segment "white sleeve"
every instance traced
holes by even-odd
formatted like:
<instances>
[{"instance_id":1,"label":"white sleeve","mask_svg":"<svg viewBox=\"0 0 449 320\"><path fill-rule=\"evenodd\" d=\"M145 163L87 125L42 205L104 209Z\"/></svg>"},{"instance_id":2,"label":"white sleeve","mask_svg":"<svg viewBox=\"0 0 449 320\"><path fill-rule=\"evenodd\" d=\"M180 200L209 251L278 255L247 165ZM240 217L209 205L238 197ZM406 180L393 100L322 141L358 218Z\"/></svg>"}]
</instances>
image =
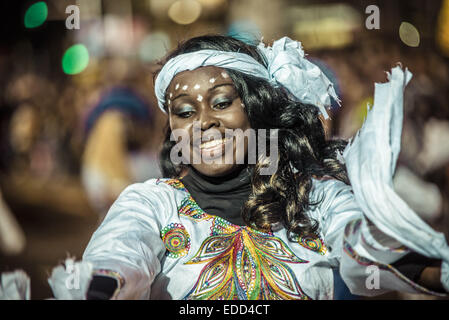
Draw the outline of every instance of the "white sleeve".
<instances>
[{"instance_id":1,"label":"white sleeve","mask_svg":"<svg viewBox=\"0 0 449 320\"><path fill-rule=\"evenodd\" d=\"M65 299L84 299L86 294L91 277L96 274L104 274L116 278L119 283L119 287L112 299L149 299L150 291L153 280L160 271L161 267L160 261L165 253L165 247L160 237L161 224L166 218L170 209L174 204L169 192L160 187L146 183L132 185L125 189L110 209L105 219L93 235L84 253L82 262L78 264L78 269L85 270L81 275L81 292L68 292L65 287L68 281L63 270L54 270L52 277L49 281L56 297L61 296Z\"/></svg>"},{"instance_id":2,"label":"white sleeve","mask_svg":"<svg viewBox=\"0 0 449 320\"><path fill-rule=\"evenodd\" d=\"M393 290L414 293L421 293L439 295L439 293L433 292L413 282L391 265L410 251L399 242L383 233L365 217L355 199L351 187L337 180L329 180L322 182L316 182L313 191L315 196L322 200L318 208L319 214L320 230L328 250L328 258L332 265L338 267L343 280L353 294L371 296L382 294Z\"/></svg>"}]
</instances>

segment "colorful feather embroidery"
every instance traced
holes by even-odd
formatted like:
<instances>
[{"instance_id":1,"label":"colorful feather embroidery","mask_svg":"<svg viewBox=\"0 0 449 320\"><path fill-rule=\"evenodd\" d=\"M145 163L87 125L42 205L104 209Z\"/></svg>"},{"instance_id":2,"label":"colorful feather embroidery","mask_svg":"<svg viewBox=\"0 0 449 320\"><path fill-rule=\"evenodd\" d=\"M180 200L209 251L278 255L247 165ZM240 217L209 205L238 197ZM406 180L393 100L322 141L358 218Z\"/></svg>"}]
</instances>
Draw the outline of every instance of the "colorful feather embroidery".
<instances>
[{"instance_id":1,"label":"colorful feather embroidery","mask_svg":"<svg viewBox=\"0 0 449 320\"><path fill-rule=\"evenodd\" d=\"M186 264L205 264L196 283L184 299L212 299L223 300L240 299L244 300L261 299L310 299L307 295L303 292L292 270L287 264L296 264L307 263L308 261L298 258L282 240L271 233L261 232L248 227L241 227L233 224L217 216L208 215L199 207L189 193L178 209L179 214L197 221L211 221L211 235L204 240L198 251ZM180 180L169 180L164 182L175 188L188 192Z\"/></svg>"}]
</instances>

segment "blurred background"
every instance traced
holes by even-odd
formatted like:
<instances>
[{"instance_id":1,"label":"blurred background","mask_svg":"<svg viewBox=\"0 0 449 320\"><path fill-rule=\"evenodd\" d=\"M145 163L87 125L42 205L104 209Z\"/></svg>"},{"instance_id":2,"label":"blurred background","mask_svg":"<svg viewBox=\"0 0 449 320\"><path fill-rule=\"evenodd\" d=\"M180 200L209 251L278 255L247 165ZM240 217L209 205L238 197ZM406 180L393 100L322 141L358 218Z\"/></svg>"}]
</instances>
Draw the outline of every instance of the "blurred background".
<instances>
[{"instance_id":1,"label":"blurred background","mask_svg":"<svg viewBox=\"0 0 449 320\"><path fill-rule=\"evenodd\" d=\"M320 66L334 83L343 102L341 108L332 107L332 120L326 124L330 137L350 138L362 125L369 104L373 104L374 82L386 82L386 72L400 63L410 69L414 76L405 93L403 144L394 183L397 191L420 216L437 230L449 235L449 0L422 1L418 0L399 1L263 0L49 0L45 1L0 1L1 28L0 45L0 272L23 269L31 276L31 299L50 298L51 292L46 280L52 268L68 256L80 258L88 241L114 199L128 184L160 176L157 157L167 119L157 108L153 90L153 73L160 68L158 61L181 41L202 34L227 34L256 45L262 38L267 44L285 35L301 42L309 59ZM379 298L390 299L431 299L431 297L392 293Z\"/></svg>"}]
</instances>

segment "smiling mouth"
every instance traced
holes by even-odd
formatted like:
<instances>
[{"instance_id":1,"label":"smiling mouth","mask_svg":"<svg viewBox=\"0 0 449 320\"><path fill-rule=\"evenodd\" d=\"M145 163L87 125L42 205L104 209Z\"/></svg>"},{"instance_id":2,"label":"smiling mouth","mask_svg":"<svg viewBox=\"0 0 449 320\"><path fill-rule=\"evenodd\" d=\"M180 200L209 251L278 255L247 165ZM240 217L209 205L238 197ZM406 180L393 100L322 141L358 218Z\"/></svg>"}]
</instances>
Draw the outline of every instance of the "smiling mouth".
<instances>
[{"instance_id":1,"label":"smiling mouth","mask_svg":"<svg viewBox=\"0 0 449 320\"><path fill-rule=\"evenodd\" d=\"M223 139L218 139L210 141L203 142L199 145L194 148L194 152L201 155L201 159L209 159L209 160L221 158L225 156L226 151L230 144L232 145L234 140L233 138L221 138ZM231 147L233 151L234 153L234 147Z\"/></svg>"},{"instance_id":2,"label":"smiling mouth","mask_svg":"<svg viewBox=\"0 0 449 320\"><path fill-rule=\"evenodd\" d=\"M215 140L201 143L199 147L201 151L207 151L216 149L221 147L232 140L231 138L225 138L221 139Z\"/></svg>"}]
</instances>

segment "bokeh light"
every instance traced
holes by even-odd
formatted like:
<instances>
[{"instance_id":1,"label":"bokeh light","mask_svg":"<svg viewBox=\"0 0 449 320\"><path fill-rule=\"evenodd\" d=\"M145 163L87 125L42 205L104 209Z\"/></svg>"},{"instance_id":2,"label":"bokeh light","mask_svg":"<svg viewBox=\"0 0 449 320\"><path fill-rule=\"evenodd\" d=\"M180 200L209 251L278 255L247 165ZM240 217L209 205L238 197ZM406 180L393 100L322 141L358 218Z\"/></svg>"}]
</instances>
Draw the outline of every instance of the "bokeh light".
<instances>
[{"instance_id":1,"label":"bokeh light","mask_svg":"<svg viewBox=\"0 0 449 320\"><path fill-rule=\"evenodd\" d=\"M449 0L445 0L442 5L438 20L437 32L436 36L436 40L441 50L444 55L449 57Z\"/></svg>"},{"instance_id":2,"label":"bokeh light","mask_svg":"<svg viewBox=\"0 0 449 320\"><path fill-rule=\"evenodd\" d=\"M62 66L64 73L71 75L77 74L83 71L87 66L89 62L89 54L87 48L82 44L76 44L67 49L62 59Z\"/></svg>"},{"instance_id":3,"label":"bokeh light","mask_svg":"<svg viewBox=\"0 0 449 320\"><path fill-rule=\"evenodd\" d=\"M151 62L159 59L163 57L171 47L171 42L169 36L164 32L154 32L154 33L147 35L142 41L139 47L139 56L141 60L147 62Z\"/></svg>"},{"instance_id":4,"label":"bokeh light","mask_svg":"<svg viewBox=\"0 0 449 320\"><path fill-rule=\"evenodd\" d=\"M356 119L359 123L361 127L364 122L368 114L368 110L374 105L374 97L370 96L365 98L359 103L356 115L357 115L357 119Z\"/></svg>"},{"instance_id":5,"label":"bokeh light","mask_svg":"<svg viewBox=\"0 0 449 320\"><path fill-rule=\"evenodd\" d=\"M419 32L415 26L410 23L406 22L402 22L399 29L399 35L402 42L408 46L413 47L418 47L420 43L420 36Z\"/></svg>"},{"instance_id":6,"label":"bokeh light","mask_svg":"<svg viewBox=\"0 0 449 320\"><path fill-rule=\"evenodd\" d=\"M200 17L202 9L201 5L198 1L194 0L178 0L171 5L168 11L169 17L175 22L179 24L185 25L190 24L196 21Z\"/></svg>"},{"instance_id":7,"label":"bokeh light","mask_svg":"<svg viewBox=\"0 0 449 320\"><path fill-rule=\"evenodd\" d=\"M225 4L226 2L226 0L198 0L203 6L212 8L216 8Z\"/></svg>"},{"instance_id":8,"label":"bokeh light","mask_svg":"<svg viewBox=\"0 0 449 320\"><path fill-rule=\"evenodd\" d=\"M28 8L25 14L24 19L24 24L26 28L35 28L41 26L46 20L48 16L48 8L46 3L42 1L35 3Z\"/></svg>"}]
</instances>

